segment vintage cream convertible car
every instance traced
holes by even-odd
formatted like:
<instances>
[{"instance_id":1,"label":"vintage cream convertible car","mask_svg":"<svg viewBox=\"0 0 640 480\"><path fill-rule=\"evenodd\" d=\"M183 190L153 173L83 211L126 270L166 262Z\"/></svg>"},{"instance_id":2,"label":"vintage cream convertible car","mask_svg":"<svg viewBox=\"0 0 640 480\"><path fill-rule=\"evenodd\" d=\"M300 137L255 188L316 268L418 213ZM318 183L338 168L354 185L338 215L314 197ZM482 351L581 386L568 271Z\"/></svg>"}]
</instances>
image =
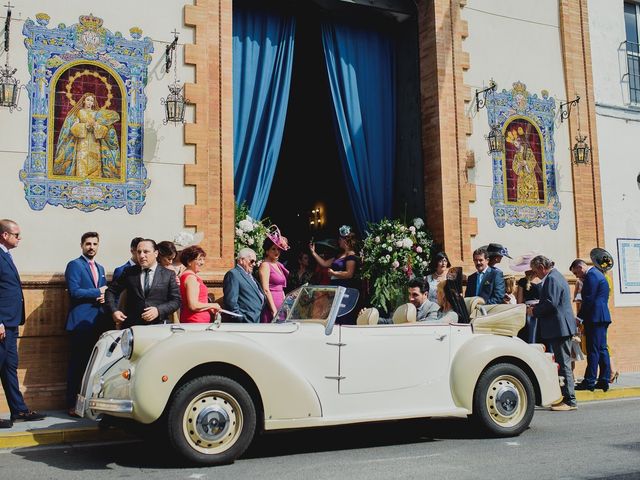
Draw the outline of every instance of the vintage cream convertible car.
<instances>
[{"instance_id":1,"label":"vintage cream convertible car","mask_svg":"<svg viewBox=\"0 0 640 480\"><path fill-rule=\"evenodd\" d=\"M95 346L77 402L77 413L93 418L105 415L130 419L140 423L161 426L173 450L192 462L211 465L231 462L245 451L256 432L420 417L469 416L491 436L516 436L528 427L532 419L535 405L550 405L561 397L557 366L541 346L528 345L513 335L525 323L523 305L477 306L477 300L468 303L474 317L472 324L455 324L415 322L415 307L406 305L394 317L394 324L379 325L362 316L357 325L336 325L336 318L354 308L357 291L333 286L304 286L288 295L273 324L224 323L145 326L104 333Z\"/></svg>"}]
</instances>

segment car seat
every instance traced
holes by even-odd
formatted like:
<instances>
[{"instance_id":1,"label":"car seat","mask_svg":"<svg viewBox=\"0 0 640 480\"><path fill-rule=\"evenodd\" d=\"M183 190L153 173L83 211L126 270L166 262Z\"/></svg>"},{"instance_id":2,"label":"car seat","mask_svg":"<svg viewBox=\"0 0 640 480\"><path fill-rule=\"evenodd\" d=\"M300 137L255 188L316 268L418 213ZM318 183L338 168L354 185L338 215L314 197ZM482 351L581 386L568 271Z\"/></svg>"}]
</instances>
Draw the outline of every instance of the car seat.
<instances>
[{"instance_id":1,"label":"car seat","mask_svg":"<svg viewBox=\"0 0 640 480\"><path fill-rule=\"evenodd\" d=\"M407 303L399 306L394 312L391 320L394 324L409 323L415 323L417 319L417 310L415 306L411 303Z\"/></svg>"}]
</instances>

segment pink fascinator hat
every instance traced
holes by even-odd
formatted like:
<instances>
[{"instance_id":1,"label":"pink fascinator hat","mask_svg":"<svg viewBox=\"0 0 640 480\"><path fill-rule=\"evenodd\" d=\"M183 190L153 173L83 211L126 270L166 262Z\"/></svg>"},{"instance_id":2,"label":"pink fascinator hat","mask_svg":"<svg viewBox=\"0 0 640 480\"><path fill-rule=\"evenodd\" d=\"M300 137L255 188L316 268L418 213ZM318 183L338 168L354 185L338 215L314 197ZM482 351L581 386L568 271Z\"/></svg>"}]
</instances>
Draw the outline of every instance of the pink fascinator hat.
<instances>
[{"instance_id":1,"label":"pink fascinator hat","mask_svg":"<svg viewBox=\"0 0 640 480\"><path fill-rule=\"evenodd\" d=\"M284 251L289 250L290 247L288 243L288 239L282 235L279 229L276 225L271 225L268 229L266 235L279 249Z\"/></svg>"}]
</instances>

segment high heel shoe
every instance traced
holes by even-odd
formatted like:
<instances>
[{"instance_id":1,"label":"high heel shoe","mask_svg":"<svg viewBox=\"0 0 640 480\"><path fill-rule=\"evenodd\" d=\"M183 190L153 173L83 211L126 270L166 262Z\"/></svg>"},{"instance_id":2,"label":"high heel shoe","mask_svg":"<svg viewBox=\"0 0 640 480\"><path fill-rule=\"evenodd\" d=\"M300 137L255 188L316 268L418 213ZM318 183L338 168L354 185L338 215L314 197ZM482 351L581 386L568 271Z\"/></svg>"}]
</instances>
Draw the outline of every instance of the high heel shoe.
<instances>
[{"instance_id":1,"label":"high heel shoe","mask_svg":"<svg viewBox=\"0 0 640 480\"><path fill-rule=\"evenodd\" d=\"M617 383L618 377L619 377L619 373L620 372L616 371L611 375L609 382L610 383Z\"/></svg>"}]
</instances>

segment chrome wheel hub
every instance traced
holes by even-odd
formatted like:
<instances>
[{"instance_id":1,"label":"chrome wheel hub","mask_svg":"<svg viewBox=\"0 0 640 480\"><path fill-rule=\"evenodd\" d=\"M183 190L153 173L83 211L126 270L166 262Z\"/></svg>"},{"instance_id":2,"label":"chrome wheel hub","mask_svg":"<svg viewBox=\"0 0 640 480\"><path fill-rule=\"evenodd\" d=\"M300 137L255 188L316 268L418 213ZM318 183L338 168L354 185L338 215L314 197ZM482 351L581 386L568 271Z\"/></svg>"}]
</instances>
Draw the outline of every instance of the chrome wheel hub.
<instances>
[{"instance_id":1,"label":"chrome wheel hub","mask_svg":"<svg viewBox=\"0 0 640 480\"><path fill-rule=\"evenodd\" d=\"M505 417L513 415L517 408L519 401L519 396L517 391L510 383L505 385L501 386L495 396L495 406L499 413Z\"/></svg>"},{"instance_id":2,"label":"chrome wheel hub","mask_svg":"<svg viewBox=\"0 0 640 480\"><path fill-rule=\"evenodd\" d=\"M230 420L228 412L216 405L212 405L205 408L199 412L195 422L198 433L203 439L210 441L217 441L221 438L224 437L230 426Z\"/></svg>"}]
</instances>

